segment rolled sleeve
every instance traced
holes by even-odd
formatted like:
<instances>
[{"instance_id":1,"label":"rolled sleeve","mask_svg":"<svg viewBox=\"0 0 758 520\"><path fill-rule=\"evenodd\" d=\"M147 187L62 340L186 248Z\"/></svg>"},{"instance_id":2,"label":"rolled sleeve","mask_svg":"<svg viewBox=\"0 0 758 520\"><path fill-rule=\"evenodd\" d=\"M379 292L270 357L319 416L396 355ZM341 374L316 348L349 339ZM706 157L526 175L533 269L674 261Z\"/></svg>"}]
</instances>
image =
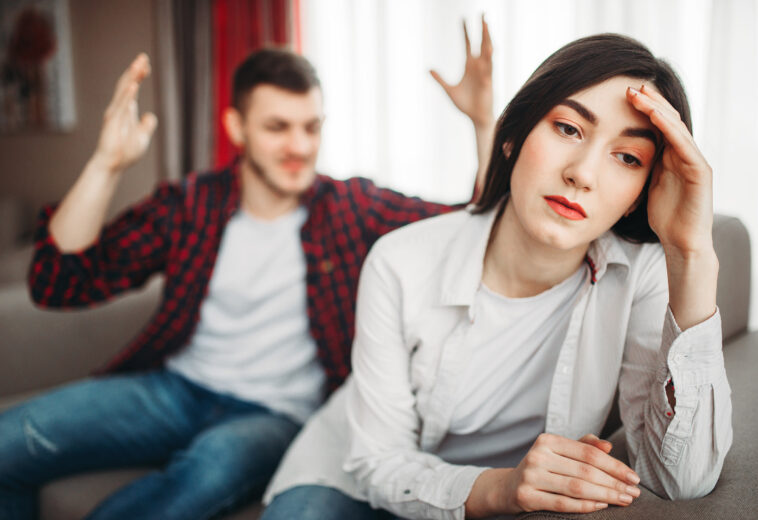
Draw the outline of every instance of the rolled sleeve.
<instances>
[{"instance_id":1,"label":"rolled sleeve","mask_svg":"<svg viewBox=\"0 0 758 520\"><path fill-rule=\"evenodd\" d=\"M673 499L683 499L704 496L712 490L720 474L724 459L732 441L731 412L731 394L723 362L720 314L718 310L708 319L684 331L679 328L671 310L667 307L663 326L658 371L644 411L644 427L637 432L636 453L632 454L635 461L635 467L645 484L658 494ZM675 405L672 409L666 394L667 384L673 385Z\"/></svg>"}]
</instances>

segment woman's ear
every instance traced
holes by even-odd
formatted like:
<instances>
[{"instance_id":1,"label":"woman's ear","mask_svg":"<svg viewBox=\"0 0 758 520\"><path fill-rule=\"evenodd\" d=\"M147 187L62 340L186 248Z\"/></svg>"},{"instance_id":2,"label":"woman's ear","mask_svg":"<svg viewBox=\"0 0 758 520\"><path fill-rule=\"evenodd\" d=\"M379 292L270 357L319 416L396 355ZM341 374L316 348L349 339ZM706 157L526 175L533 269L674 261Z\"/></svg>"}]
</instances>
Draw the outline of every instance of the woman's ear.
<instances>
[{"instance_id":1,"label":"woman's ear","mask_svg":"<svg viewBox=\"0 0 758 520\"><path fill-rule=\"evenodd\" d=\"M513 148L513 146L512 142L508 141L507 141L503 143L502 148L504 155L506 159L509 159Z\"/></svg>"}]
</instances>

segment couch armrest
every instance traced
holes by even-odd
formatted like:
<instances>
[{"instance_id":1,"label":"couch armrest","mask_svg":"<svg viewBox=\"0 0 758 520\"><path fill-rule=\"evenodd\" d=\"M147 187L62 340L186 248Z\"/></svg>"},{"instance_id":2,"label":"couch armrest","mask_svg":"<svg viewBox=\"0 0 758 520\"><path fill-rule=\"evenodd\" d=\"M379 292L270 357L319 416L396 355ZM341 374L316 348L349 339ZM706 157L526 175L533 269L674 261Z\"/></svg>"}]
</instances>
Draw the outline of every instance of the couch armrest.
<instances>
[{"instance_id":1,"label":"couch armrest","mask_svg":"<svg viewBox=\"0 0 758 520\"><path fill-rule=\"evenodd\" d=\"M30 299L26 285L21 282L0 287L0 386L0 397L38 390L85 376L103 364L137 333L155 311L161 297L162 278L156 277L141 289L127 294L109 303L90 309L61 311L36 308Z\"/></svg>"}]
</instances>

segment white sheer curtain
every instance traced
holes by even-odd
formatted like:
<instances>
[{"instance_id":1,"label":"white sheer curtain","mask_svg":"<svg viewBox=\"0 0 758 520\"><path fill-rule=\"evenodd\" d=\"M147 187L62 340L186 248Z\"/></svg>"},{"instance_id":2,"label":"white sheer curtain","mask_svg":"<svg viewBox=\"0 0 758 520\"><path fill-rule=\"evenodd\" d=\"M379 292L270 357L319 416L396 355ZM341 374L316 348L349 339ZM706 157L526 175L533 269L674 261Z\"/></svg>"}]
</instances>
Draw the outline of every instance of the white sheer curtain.
<instances>
[{"instance_id":1,"label":"white sheer curtain","mask_svg":"<svg viewBox=\"0 0 758 520\"><path fill-rule=\"evenodd\" d=\"M324 86L327 119L319 164L320 170L340 178L358 174L375 179L378 183L433 200L452 202L465 200L470 193L476 162L473 132L466 118L457 112L427 72L434 67L449 81L457 80L462 71L464 55L461 21L465 18L476 50L480 33L479 15L485 13L495 45L494 66L495 108L498 113L540 62L558 47L581 36L602 32L618 32L635 37L672 64L684 81L692 106L695 137L715 171L715 211L737 216L747 225L753 240L753 304L751 326L758 327L758 210L754 201L758 194L758 164L753 159L758 141L758 0L302 0L304 52L318 69Z\"/></svg>"}]
</instances>

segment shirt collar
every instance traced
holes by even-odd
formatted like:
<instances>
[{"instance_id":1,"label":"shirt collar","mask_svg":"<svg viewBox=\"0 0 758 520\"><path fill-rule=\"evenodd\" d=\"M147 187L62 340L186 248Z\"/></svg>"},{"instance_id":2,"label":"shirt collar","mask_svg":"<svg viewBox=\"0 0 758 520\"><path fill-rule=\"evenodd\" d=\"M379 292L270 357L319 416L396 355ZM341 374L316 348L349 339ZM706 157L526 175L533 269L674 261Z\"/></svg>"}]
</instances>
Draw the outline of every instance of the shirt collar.
<instances>
[{"instance_id":1,"label":"shirt collar","mask_svg":"<svg viewBox=\"0 0 758 520\"><path fill-rule=\"evenodd\" d=\"M241 181L241 158L238 154L232 162L222 173L228 175L228 181L223 185L226 187L224 195L223 206L225 216L227 220L238 210L240 209L242 192ZM316 174L313 182L305 192L301 195L301 204L309 209L313 204L321 196L326 185L326 176Z\"/></svg>"},{"instance_id":2,"label":"shirt collar","mask_svg":"<svg viewBox=\"0 0 758 520\"><path fill-rule=\"evenodd\" d=\"M448 254L443 261L439 300L442 305L456 305L471 306L481 282L484 258L492 229L500 209L500 205L485 214L471 214L464 224L457 232L450 244ZM631 263L621 243L621 239L609 230L590 244L587 255L587 263L591 270L593 283L602 279L611 263L626 267L627 273ZM475 206L469 205L465 210L471 212Z\"/></svg>"}]
</instances>

